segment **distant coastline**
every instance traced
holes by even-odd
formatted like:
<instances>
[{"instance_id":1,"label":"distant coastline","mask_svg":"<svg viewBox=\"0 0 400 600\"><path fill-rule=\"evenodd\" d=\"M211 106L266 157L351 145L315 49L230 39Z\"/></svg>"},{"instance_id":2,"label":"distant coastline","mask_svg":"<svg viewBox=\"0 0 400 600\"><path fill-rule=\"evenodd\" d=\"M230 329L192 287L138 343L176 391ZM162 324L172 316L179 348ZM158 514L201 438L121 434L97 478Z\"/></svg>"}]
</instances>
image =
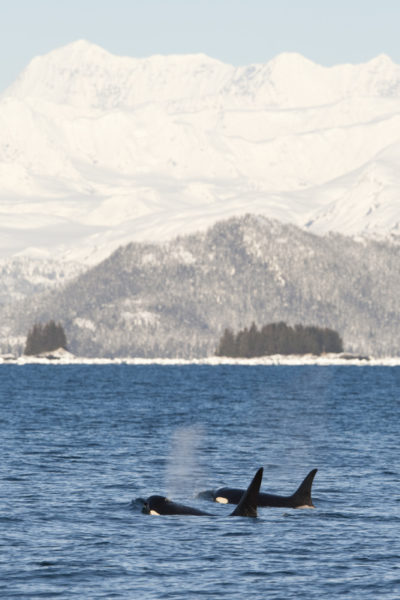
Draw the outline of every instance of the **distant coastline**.
<instances>
[{"instance_id":1,"label":"distant coastline","mask_svg":"<svg viewBox=\"0 0 400 600\"><path fill-rule=\"evenodd\" d=\"M137 357L105 358L96 358L76 357L71 354L57 358L50 358L35 356L22 356L18 357L0 356L0 365L18 365L22 366L36 364L51 365L156 365L174 366L195 365L206 365L210 366L229 365L256 366L305 366L309 365L324 366L400 366L400 356L375 358L343 353L342 355L328 354L320 356L308 355L274 355L248 359L229 358L212 356L198 359L164 358L141 358Z\"/></svg>"}]
</instances>

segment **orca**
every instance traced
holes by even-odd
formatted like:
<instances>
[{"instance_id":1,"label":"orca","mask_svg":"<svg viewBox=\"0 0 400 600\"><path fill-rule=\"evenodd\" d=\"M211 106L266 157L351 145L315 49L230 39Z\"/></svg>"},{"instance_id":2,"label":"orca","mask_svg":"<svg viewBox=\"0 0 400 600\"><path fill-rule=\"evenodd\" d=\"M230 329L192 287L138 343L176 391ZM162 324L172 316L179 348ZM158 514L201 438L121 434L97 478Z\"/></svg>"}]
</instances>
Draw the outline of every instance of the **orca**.
<instances>
[{"instance_id":1,"label":"orca","mask_svg":"<svg viewBox=\"0 0 400 600\"><path fill-rule=\"evenodd\" d=\"M151 495L144 503L142 512L153 515L182 515L205 516L213 516L212 514L184 505L172 501L165 497L158 495ZM241 496L238 500L237 506L230 516L257 517L257 501L263 473L263 467L258 469L247 490L242 490Z\"/></svg>"},{"instance_id":2,"label":"orca","mask_svg":"<svg viewBox=\"0 0 400 600\"><path fill-rule=\"evenodd\" d=\"M311 496L311 490L313 481L318 469L313 469L308 474L295 492L290 496L283 496L259 492L257 503L259 507L279 507L302 508L315 508ZM206 498L210 498L219 503L225 504L229 503L233 504L237 504L240 500L244 491L240 489L224 487L212 492L206 491L199 494L200 497Z\"/></svg>"}]
</instances>

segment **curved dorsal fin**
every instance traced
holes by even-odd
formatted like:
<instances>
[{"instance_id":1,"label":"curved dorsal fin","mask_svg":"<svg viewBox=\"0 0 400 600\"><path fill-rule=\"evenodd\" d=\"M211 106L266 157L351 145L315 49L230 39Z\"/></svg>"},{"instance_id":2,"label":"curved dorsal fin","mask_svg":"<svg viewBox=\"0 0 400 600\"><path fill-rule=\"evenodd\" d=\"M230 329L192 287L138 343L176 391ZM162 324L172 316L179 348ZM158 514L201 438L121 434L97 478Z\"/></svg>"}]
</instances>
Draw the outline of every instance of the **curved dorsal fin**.
<instances>
[{"instance_id":1,"label":"curved dorsal fin","mask_svg":"<svg viewBox=\"0 0 400 600\"><path fill-rule=\"evenodd\" d=\"M297 506L314 506L312 501L311 494L311 490L313 481L318 469L314 469L310 471L294 494L293 493L292 498L295 502Z\"/></svg>"},{"instance_id":2,"label":"curved dorsal fin","mask_svg":"<svg viewBox=\"0 0 400 600\"><path fill-rule=\"evenodd\" d=\"M256 473L252 481L247 489L243 494L239 503L235 509L231 514L231 516L257 517L258 496L263 474L263 467L261 467Z\"/></svg>"}]
</instances>

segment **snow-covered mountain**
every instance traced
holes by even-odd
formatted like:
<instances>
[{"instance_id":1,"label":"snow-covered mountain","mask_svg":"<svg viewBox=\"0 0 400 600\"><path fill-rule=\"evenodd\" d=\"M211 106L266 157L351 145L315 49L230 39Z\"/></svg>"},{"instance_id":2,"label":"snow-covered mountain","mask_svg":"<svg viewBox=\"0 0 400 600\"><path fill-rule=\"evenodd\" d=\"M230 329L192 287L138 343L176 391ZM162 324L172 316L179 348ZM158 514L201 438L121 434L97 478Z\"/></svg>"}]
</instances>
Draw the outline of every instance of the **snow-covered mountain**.
<instances>
[{"instance_id":1,"label":"snow-covered mountain","mask_svg":"<svg viewBox=\"0 0 400 600\"><path fill-rule=\"evenodd\" d=\"M61 261L99 262L119 245L134 240L158 241L207 227L222 218L251 212L293 223L319 234L331 230L350 235L388 236L400 234L400 67L383 54L365 64L322 67L296 54L282 54L267 63L235 68L203 55L155 56L144 59L117 57L86 41L79 41L32 60L13 85L0 96L0 257L30 256Z\"/></svg>"},{"instance_id":2,"label":"snow-covered mountain","mask_svg":"<svg viewBox=\"0 0 400 600\"><path fill-rule=\"evenodd\" d=\"M199 357L213 355L224 330L227 326L236 332L254 322L260 327L267 323L284 321L292 325L299 323L333 328L342 337L346 351L377 356L400 355L400 311L400 245L369 240L357 240L335 234L316 236L295 226L251 215L221 221L205 232L178 237L163 243L134 243L121 247L110 256L61 288L14 305L0 308L0 353L22 351L27 333L35 322L61 321L65 329L70 351L79 356Z\"/></svg>"}]
</instances>

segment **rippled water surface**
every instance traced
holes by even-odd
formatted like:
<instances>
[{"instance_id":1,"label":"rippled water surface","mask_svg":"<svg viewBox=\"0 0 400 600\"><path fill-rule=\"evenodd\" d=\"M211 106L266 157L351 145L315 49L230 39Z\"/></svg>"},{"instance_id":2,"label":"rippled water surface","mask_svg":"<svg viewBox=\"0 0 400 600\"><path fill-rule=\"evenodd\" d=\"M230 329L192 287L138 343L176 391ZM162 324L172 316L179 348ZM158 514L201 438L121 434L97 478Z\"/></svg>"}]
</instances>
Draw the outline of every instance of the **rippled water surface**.
<instances>
[{"instance_id":1,"label":"rippled water surface","mask_svg":"<svg viewBox=\"0 0 400 600\"><path fill-rule=\"evenodd\" d=\"M237 599L334 598L365 599L400 599L400 460L399 453L400 367L240 366L158 366L0 365L0 478L0 598L130 599L217 598ZM263 491L291 495L311 468L318 467L313 489L314 510L261 508L257 519L228 517L233 507L220 505L195 498L198 491L221 486L246 487L259 466L264 466ZM172 499L215 513L212 517L152 516L141 514L138 498L157 493L168 494Z\"/></svg>"}]
</instances>

